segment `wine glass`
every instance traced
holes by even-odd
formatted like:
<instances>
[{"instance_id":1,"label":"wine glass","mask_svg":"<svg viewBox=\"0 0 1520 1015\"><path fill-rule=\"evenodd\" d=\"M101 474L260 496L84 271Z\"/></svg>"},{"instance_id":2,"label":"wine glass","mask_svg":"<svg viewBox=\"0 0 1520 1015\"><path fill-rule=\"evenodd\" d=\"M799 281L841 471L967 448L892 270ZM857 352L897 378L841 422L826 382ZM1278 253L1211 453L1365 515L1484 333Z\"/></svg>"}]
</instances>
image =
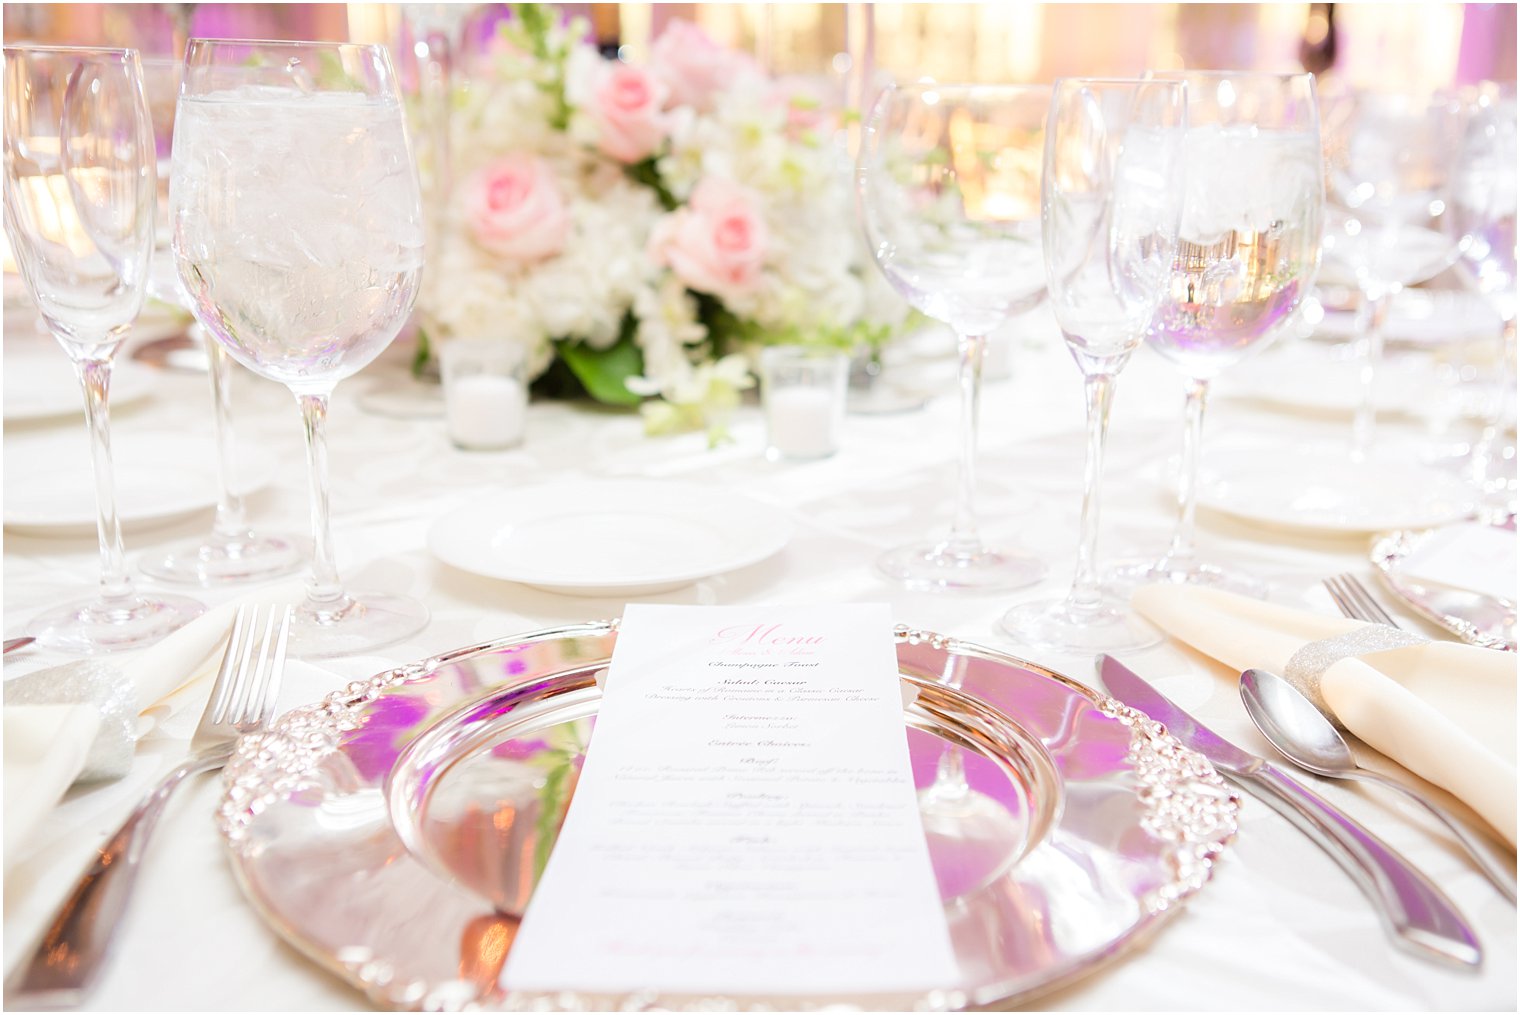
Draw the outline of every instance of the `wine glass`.
<instances>
[{"instance_id":1,"label":"wine glass","mask_svg":"<svg viewBox=\"0 0 1520 1015\"><path fill-rule=\"evenodd\" d=\"M218 498L210 534L174 544L141 559L138 566L145 574L165 581L209 586L257 581L294 572L302 566L306 554L301 541L292 536L259 533L248 527L243 495L236 487L235 435L230 411L231 381L228 356L197 322L190 327L190 337L178 336L158 341L203 350L210 383L218 485ZM188 309L189 300L181 290L170 244L169 189L174 122L183 63L180 59L144 58L142 62L158 160L158 211L153 258L147 286L148 296L177 308Z\"/></svg>"},{"instance_id":2,"label":"wine glass","mask_svg":"<svg viewBox=\"0 0 1520 1015\"><path fill-rule=\"evenodd\" d=\"M154 231L155 155L138 54L124 49L4 47L4 226L24 282L48 327L74 364L83 387L95 480L101 579L97 596L45 611L27 629L46 648L89 654L139 646L161 638L202 612L203 606L190 598L136 591L128 575L115 499L108 405L113 360L142 305Z\"/></svg>"},{"instance_id":3,"label":"wine glass","mask_svg":"<svg viewBox=\"0 0 1520 1015\"><path fill-rule=\"evenodd\" d=\"M1372 446L1376 422L1375 377L1383 359L1383 328L1390 298L1407 285L1428 280L1455 263L1466 239L1451 227L1450 203L1444 200L1462 136L1462 105L1454 94L1412 95L1354 90L1338 94L1327 104L1323 134L1329 228L1322 239L1325 260L1355 281L1359 295L1355 331L1361 390L1352 430L1351 464L1366 462Z\"/></svg>"},{"instance_id":4,"label":"wine glass","mask_svg":"<svg viewBox=\"0 0 1520 1015\"><path fill-rule=\"evenodd\" d=\"M292 651L309 656L357 653L402 639L425 626L429 615L423 604L405 596L346 593L338 577L330 533L325 423L334 386L376 358L393 340L413 307L422 270L423 234L420 193L391 62L382 47L371 45L193 39L187 49L177 120L171 190L173 246L180 279L199 319L222 349L258 375L286 384L297 400L306 433L314 548L312 574L292 627Z\"/></svg>"},{"instance_id":5,"label":"wine glass","mask_svg":"<svg viewBox=\"0 0 1520 1015\"><path fill-rule=\"evenodd\" d=\"M1470 477L1490 505L1502 513L1513 513L1515 492L1515 452L1513 443L1516 376L1516 277L1517 139L1517 106L1513 87L1497 90L1490 87L1476 95L1458 152L1449 201L1455 232L1469 239L1462 249L1460 267L1473 286L1486 298L1502 321L1501 382L1482 432L1470 455Z\"/></svg>"},{"instance_id":6,"label":"wine glass","mask_svg":"<svg viewBox=\"0 0 1520 1015\"><path fill-rule=\"evenodd\" d=\"M1123 601L1103 593L1095 564L1103 455L1114 386L1161 305L1176 254L1183 190L1177 183L1185 168L1181 158L1186 120L1186 86L1179 81L1063 79L1056 81L1045 145L1042 214L1047 281L1054 314L1068 348L1083 375L1086 393L1088 436L1080 538L1074 582L1065 598L1019 604L1003 615L998 628L1024 644L1053 650L1086 653L1140 649L1159 642L1160 633L1133 613Z\"/></svg>"},{"instance_id":7,"label":"wine glass","mask_svg":"<svg viewBox=\"0 0 1520 1015\"><path fill-rule=\"evenodd\" d=\"M1160 308L1147 331L1146 344L1181 369L1186 387L1185 423L1178 488L1178 519L1167 550L1160 561L1118 568L1120 580L1210 585L1261 597L1265 585L1253 576L1200 560L1195 549L1195 517L1202 430L1210 382L1226 369L1271 343L1294 324L1300 306L1313 284L1320 261L1324 192L1317 97L1313 75L1221 71L1154 74L1158 80L1183 80L1187 86L1187 126L1182 154L1187 173L1177 251Z\"/></svg>"},{"instance_id":8,"label":"wine glass","mask_svg":"<svg viewBox=\"0 0 1520 1015\"><path fill-rule=\"evenodd\" d=\"M912 587L925 590L1014 588L1040 581L1046 566L1033 556L986 548L978 534L974 508L981 371L988 332L1043 300L1045 283L1039 231L1040 160L1050 96L1049 85L997 86L922 83L887 87L875 103L864 132L857 165L857 193L862 221L874 258L890 284L921 312L950 326L958 338L960 417L959 461L954 518L947 538L893 549L878 560L880 570Z\"/></svg>"}]
</instances>

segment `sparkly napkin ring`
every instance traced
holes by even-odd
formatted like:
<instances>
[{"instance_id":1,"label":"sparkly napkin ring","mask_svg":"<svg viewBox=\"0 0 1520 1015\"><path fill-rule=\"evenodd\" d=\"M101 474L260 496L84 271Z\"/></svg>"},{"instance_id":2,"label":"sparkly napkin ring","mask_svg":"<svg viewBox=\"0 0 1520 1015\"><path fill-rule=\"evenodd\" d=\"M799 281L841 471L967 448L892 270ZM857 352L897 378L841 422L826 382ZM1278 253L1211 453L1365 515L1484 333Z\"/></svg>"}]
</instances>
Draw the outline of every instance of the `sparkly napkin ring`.
<instances>
[{"instance_id":1,"label":"sparkly napkin ring","mask_svg":"<svg viewBox=\"0 0 1520 1015\"><path fill-rule=\"evenodd\" d=\"M1427 643L1430 639L1422 635L1378 624L1368 624L1359 629L1306 644L1293 653L1286 665L1284 676L1338 727L1344 728L1321 694L1321 678L1325 671L1342 659L1369 655L1384 651Z\"/></svg>"},{"instance_id":2,"label":"sparkly napkin ring","mask_svg":"<svg viewBox=\"0 0 1520 1015\"><path fill-rule=\"evenodd\" d=\"M100 729L86 757L77 782L119 778L130 769L134 754L137 708L135 689L119 667L95 660L82 660L38 671L4 682L4 700L6 704L56 705L91 704L99 710L101 721Z\"/></svg>"}]
</instances>

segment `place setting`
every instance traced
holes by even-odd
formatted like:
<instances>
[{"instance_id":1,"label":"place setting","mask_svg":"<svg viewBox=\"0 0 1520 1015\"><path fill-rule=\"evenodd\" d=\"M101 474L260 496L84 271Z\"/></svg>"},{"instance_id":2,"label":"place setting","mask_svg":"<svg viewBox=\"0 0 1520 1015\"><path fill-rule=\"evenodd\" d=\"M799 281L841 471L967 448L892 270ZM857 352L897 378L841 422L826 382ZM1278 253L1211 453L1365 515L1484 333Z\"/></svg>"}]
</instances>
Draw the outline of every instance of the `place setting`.
<instances>
[{"instance_id":1,"label":"place setting","mask_svg":"<svg viewBox=\"0 0 1520 1015\"><path fill-rule=\"evenodd\" d=\"M526 1010L1503 1009L1516 1004L1515 107L1513 8L1482 4L1363 15L1357 5L1134 5L1099 18L1081 3L1019 13L993 5L72 5L20 4L5 13L5 1008L10 1009ZM1374 70L1376 46L1396 48L1404 79Z\"/></svg>"}]
</instances>

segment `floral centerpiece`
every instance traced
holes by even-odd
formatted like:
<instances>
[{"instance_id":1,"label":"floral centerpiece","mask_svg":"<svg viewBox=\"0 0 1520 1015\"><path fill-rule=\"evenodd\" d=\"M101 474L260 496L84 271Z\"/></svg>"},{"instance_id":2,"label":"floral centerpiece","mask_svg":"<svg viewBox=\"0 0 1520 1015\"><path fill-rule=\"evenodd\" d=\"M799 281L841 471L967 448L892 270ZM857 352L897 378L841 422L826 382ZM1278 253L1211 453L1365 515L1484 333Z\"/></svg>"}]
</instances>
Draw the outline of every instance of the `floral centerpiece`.
<instances>
[{"instance_id":1,"label":"floral centerpiece","mask_svg":"<svg viewBox=\"0 0 1520 1015\"><path fill-rule=\"evenodd\" d=\"M715 438L743 389L752 385L751 362L760 345L782 342L825 343L852 350L885 339L906 315L906 308L882 283L861 248L850 196L847 157L838 139L842 115L827 110L802 83L768 77L748 56L724 49L693 24L673 21L653 43L647 67L605 58L589 43L583 22L560 23L551 8L519 4L496 36L485 67L456 94L451 124L455 183L423 307L419 361L449 335L491 336L525 346L532 375L553 391L582 390L603 403L641 407L650 433L706 427Z\"/></svg>"}]
</instances>

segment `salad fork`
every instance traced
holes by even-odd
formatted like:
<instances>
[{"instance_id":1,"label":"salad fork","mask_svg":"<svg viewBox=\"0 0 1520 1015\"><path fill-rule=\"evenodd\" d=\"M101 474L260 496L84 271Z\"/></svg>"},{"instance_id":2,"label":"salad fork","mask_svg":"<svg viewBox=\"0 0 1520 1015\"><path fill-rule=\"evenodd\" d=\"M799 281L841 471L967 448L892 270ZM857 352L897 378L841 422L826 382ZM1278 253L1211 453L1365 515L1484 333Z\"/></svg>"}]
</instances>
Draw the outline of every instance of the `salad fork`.
<instances>
[{"instance_id":1,"label":"salad fork","mask_svg":"<svg viewBox=\"0 0 1520 1015\"><path fill-rule=\"evenodd\" d=\"M1352 573L1344 573L1323 579L1324 585L1341 613L1349 618L1396 628L1400 627L1396 620L1381 606L1362 582Z\"/></svg>"},{"instance_id":2,"label":"salad fork","mask_svg":"<svg viewBox=\"0 0 1520 1015\"><path fill-rule=\"evenodd\" d=\"M191 756L174 768L143 800L107 842L53 918L33 952L6 984L5 997L7 1009L75 1007L83 1002L101 970L128 907L146 845L173 792L189 775L220 768L230 759L240 736L263 729L271 718L285 660L291 621L290 606L245 605L237 612L215 682L191 743Z\"/></svg>"}]
</instances>

